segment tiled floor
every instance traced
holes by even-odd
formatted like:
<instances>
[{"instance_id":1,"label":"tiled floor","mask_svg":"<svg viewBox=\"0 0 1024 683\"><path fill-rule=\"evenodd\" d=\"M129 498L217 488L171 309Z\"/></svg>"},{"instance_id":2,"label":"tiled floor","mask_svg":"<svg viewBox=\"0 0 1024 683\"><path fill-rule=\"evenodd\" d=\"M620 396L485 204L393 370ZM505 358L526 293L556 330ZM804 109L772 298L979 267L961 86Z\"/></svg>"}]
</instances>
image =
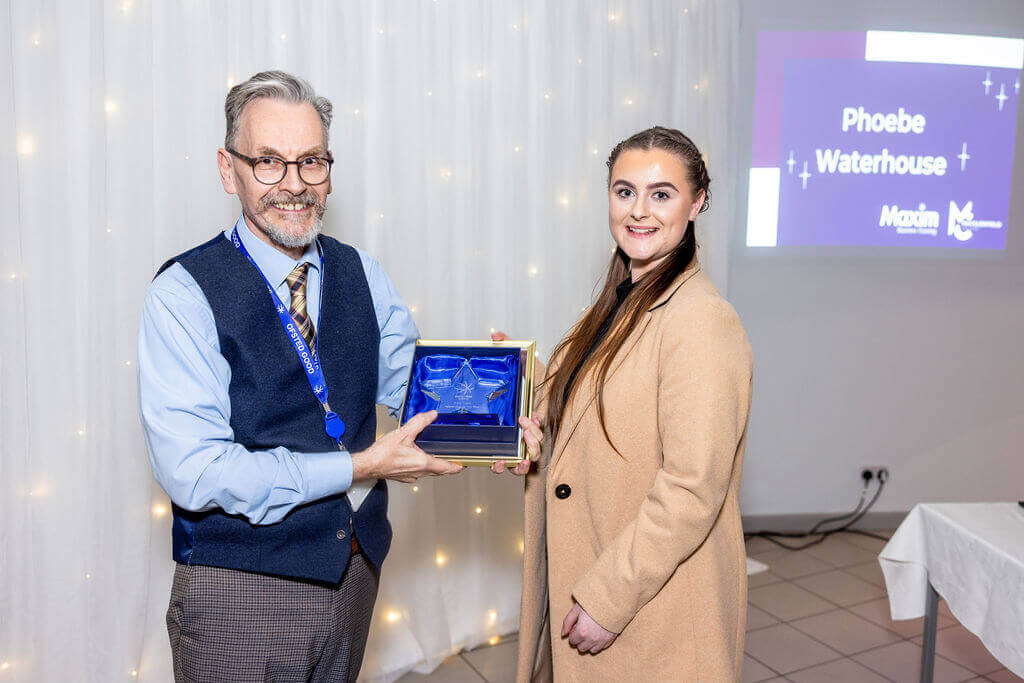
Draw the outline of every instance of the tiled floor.
<instances>
[{"instance_id":1,"label":"tiled floor","mask_svg":"<svg viewBox=\"0 0 1024 683\"><path fill-rule=\"evenodd\" d=\"M897 622L890 621L884 580L875 557L885 542L856 534L841 534L807 550L795 552L781 549L764 539L756 538L747 542L748 555L769 565L769 571L750 577L746 647L742 683L790 681L801 683L867 683L891 681L913 683L919 679L923 619ZM993 681L1000 683L1024 680L1007 671L986 651L981 642L959 624L941 602L934 681L940 683ZM401 683L491 683L515 681L516 638L512 635L493 647L485 647L450 658L430 675L406 674Z\"/></svg>"}]
</instances>

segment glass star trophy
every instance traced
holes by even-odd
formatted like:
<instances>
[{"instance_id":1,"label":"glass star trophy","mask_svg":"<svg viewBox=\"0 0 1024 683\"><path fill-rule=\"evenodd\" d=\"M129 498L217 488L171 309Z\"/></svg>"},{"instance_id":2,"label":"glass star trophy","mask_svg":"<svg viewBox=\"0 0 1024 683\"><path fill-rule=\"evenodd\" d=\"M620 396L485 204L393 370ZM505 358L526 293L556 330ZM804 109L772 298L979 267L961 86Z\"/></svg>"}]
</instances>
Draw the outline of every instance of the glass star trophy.
<instances>
[{"instance_id":1,"label":"glass star trophy","mask_svg":"<svg viewBox=\"0 0 1024 683\"><path fill-rule=\"evenodd\" d=\"M405 424L413 415L432 410L438 410L437 420L422 431L416 440L417 445L428 453L467 465L489 465L499 460L513 466L527 456L518 417L532 417L535 343L531 341L489 341L421 340L416 343L400 423Z\"/></svg>"}]
</instances>

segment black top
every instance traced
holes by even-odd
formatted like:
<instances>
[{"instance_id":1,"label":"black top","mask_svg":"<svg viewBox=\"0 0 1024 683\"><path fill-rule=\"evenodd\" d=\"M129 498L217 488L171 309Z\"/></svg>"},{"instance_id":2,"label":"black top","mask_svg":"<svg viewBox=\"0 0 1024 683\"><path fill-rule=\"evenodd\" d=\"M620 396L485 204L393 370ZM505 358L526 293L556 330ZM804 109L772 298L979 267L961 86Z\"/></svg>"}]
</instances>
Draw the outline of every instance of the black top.
<instances>
[{"instance_id":1,"label":"black top","mask_svg":"<svg viewBox=\"0 0 1024 683\"><path fill-rule=\"evenodd\" d=\"M567 403L574 383L582 367L594 353L609 331L617 313L622 304L634 287L632 279L628 278L616 286L617 303L604 319L592 344L585 355L573 370L565 389L563 397L563 403Z\"/></svg>"}]
</instances>

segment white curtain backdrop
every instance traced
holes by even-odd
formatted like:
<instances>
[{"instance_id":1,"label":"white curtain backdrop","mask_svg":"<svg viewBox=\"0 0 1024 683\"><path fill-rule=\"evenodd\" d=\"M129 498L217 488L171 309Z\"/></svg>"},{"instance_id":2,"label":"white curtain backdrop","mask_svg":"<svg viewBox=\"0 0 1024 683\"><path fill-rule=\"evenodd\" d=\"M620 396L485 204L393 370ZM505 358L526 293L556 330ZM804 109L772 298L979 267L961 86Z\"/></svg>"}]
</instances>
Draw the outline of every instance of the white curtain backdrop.
<instances>
[{"instance_id":1,"label":"white curtain backdrop","mask_svg":"<svg viewBox=\"0 0 1024 683\"><path fill-rule=\"evenodd\" d=\"M224 136L223 100L228 87L267 67L287 69L310 80L336 107L331 143L337 161L326 232L370 251L379 259L411 307L424 337L486 337L493 328L538 341L544 358L591 297L612 249L606 221L605 158L613 143L656 122L685 130L707 153L715 203L699 222L702 262L724 290L735 154L730 109L736 72L737 0L552 1L232 2L113 0L5 0L0 3L0 203L4 208L0 265L0 681L166 681L172 677L164 620L171 575L169 502L153 481L141 434L136 401L136 332L142 296L159 263L231 224L240 207L220 189L214 155ZM449 654L516 632L520 594L522 482L475 469L453 478L390 487L394 542L384 573L363 671L366 680L393 680L411 669L428 672Z\"/></svg>"}]
</instances>

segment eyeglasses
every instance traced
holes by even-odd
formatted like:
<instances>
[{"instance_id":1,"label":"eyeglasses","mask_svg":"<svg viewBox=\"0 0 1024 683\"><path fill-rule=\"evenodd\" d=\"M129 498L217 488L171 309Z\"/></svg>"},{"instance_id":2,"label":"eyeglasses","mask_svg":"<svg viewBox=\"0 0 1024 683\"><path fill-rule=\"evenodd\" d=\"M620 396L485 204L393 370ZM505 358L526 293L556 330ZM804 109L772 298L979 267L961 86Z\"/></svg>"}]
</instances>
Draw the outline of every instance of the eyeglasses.
<instances>
[{"instance_id":1,"label":"eyeglasses","mask_svg":"<svg viewBox=\"0 0 1024 683\"><path fill-rule=\"evenodd\" d=\"M296 165L300 180L309 185L319 185L327 181L330 175L333 159L322 157L311 156L292 161L287 161L275 156L268 156L250 157L228 148L230 154L247 163L251 166L255 179L262 184L274 185L279 183L286 177L288 165Z\"/></svg>"}]
</instances>

